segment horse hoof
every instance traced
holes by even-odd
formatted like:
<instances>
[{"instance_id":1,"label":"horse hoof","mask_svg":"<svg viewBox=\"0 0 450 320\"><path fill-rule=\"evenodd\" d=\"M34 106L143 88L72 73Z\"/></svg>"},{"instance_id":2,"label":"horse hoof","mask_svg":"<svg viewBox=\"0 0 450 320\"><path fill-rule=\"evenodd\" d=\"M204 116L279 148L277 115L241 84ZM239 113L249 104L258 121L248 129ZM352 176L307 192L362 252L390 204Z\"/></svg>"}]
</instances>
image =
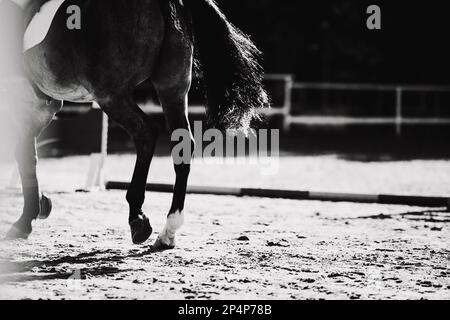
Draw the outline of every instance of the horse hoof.
<instances>
[{"instance_id":1,"label":"horse hoof","mask_svg":"<svg viewBox=\"0 0 450 320\"><path fill-rule=\"evenodd\" d=\"M31 233L32 232L26 232L13 225L8 232L4 238L4 240L8 241L11 240L27 240Z\"/></svg>"},{"instance_id":2,"label":"horse hoof","mask_svg":"<svg viewBox=\"0 0 450 320\"><path fill-rule=\"evenodd\" d=\"M154 244L153 243L152 249L155 251L160 251L173 250L175 247L175 242L174 240L169 244L164 243L159 237L158 237Z\"/></svg>"},{"instance_id":3,"label":"horse hoof","mask_svg":"<svg viewBox=\"0 0 450 320\"><path fill-rule=\"evenodd\" d=\"M39 219L43 220L48 218L52 210L52 200L44 195L42 195L40 202L40 211L38 216L38 220Z\"/></svg>"},{"instance_id":4,"label":"horse hoof","mask_svg":"<svg viewBox=\"0 0 450 320\"><path fill-rule=\"evenodd\" d=\"M141 244L148 240L150 237L153 231L148 218L144 215L140 215L138 218L130 222L130 224L132 239L133 244Z\"/></svg>"}]
</instances>

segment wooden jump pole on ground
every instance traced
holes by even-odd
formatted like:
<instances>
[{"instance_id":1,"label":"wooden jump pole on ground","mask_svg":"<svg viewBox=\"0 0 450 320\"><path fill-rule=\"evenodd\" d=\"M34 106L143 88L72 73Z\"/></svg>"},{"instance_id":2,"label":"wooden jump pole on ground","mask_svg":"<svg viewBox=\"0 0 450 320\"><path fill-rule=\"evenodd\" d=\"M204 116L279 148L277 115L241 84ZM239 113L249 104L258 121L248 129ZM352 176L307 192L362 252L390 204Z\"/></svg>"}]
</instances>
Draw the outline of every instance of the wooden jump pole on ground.
<instances>
[{"instance_id":1,"label":"wooden jump pole on ground","mask_svg":"<svg viewBox=\"0 0 450 320\"><path fill-rule=\"evenodd\" d=\"M189 186L186 193L193 194L218 195L244 197L260 197L278 199L303 200L314 200L319 201L342 202L367 203L374 204L399 205L438 208L445 208L450 212L450 198L442 197L409 196L393 195L382 195L337 193L319 192L269 189L244 188L222 187L197 186ZM147 184L146 191L169 193L173 192L173 185L167 184ZM124 190L128 189L129 183L123 182L111 181L106 183L106 190Z\"/></svg>"}]
</instances>

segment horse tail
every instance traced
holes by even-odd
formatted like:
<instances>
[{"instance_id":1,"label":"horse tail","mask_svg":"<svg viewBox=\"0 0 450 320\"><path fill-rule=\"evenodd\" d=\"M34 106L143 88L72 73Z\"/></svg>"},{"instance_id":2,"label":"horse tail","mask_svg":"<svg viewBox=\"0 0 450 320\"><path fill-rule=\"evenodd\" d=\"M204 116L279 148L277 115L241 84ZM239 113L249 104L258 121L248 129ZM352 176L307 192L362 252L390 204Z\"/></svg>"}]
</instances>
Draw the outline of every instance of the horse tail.
<instances>
[{"instance_id":1,"label":"horse tail","mask_svg":"<svg viewBox=\"0 0 450 320\"><path fill-rule=\"evenodd\" d=\"M208 114L211 124L219 129L229 129L247 132L253 120L259 119L258 109L269 106L269 99L263 87L263 70L259 62L261 53L250 39L236 27L229 22L213 0L183 0L191 13L193 29L193 35L201 69L204 77Z\"/></svg>"}]
</instances>

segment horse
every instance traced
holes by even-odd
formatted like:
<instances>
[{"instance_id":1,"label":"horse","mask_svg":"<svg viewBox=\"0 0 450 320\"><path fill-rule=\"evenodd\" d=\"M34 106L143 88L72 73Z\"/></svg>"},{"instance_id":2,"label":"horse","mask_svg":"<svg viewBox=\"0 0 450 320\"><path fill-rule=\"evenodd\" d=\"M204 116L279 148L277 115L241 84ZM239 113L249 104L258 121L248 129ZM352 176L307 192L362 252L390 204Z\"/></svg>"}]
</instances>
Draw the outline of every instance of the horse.
<instances>
[{"instance_id":1,"label":"horse","mask_svg":"<svg viewBox=\"0 0 450 320\"><path fill-rule=\"evenodd\" d=\"M160 129L153 119L143 112L133 99L133 89L144 81L149 80L156 92L163 109L169 134L181 129L190 132L192 151L195 145L188 118L188 93L192 83L194 65L198 61L205 86L205 100L211 125L222 130L228 129L246 131L259 116L259 109L269 106L268 98L263 87L263 69L260 62L261 53L249 37L232 24L213 0L65 0L54 16L47 34L42 42L23 52L20 67L24 72L27 81L22 90L33 93L33 100L27 99L21 119L19 140L15 153L21 179L24 201L23 211L18 221L13 224L5 239L28 239L32 231L33 222L40 217L47 217L51 208L50 199L40 194L37 173L36 139L62 107L61 101L80 103L96 102L106 114L128 132L134 142L136 150L136 160L133 174L126 196L129 207L129 223L132 244L142 244L149 239L153 232L149 219L142 210L145 198L145 188L158 134ZM192 153L186 162L173 164L176 176L173 192L173 198L165 226L152 246L157 249L171 249L175 247L175 235L184 222L185 199L192 158ZM14 0L21 8L26 25L41 5L50 0ZM69 6L77 6L81 13L81 28L67 28L67 22Z\"/></svg>"}]
</instances>

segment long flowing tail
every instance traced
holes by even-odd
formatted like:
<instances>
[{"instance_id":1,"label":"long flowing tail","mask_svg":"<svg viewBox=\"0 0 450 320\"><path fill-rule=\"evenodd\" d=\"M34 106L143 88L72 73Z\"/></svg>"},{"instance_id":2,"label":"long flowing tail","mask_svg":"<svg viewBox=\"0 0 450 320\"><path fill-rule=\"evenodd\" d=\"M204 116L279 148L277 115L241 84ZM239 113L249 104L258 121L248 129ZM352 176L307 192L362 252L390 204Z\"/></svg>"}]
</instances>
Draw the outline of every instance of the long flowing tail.
<instances>
[{"instance_id":1,"label":"long flowing tail","mask_svg":"<svg viewBox=\"0 0 450 320\"><path fill-rule=\"evenodd\" d=\"M206 94L209 118L213 125L220 129L231 129L247 132L253 120L259 118L258 109L269 106L268 97L262 85L263 77L263 71L259 62L260 52L248 37L229 22L213 0L183 0L191 12L195 42L206 86Z\"/></svg>"}]
</instances>

